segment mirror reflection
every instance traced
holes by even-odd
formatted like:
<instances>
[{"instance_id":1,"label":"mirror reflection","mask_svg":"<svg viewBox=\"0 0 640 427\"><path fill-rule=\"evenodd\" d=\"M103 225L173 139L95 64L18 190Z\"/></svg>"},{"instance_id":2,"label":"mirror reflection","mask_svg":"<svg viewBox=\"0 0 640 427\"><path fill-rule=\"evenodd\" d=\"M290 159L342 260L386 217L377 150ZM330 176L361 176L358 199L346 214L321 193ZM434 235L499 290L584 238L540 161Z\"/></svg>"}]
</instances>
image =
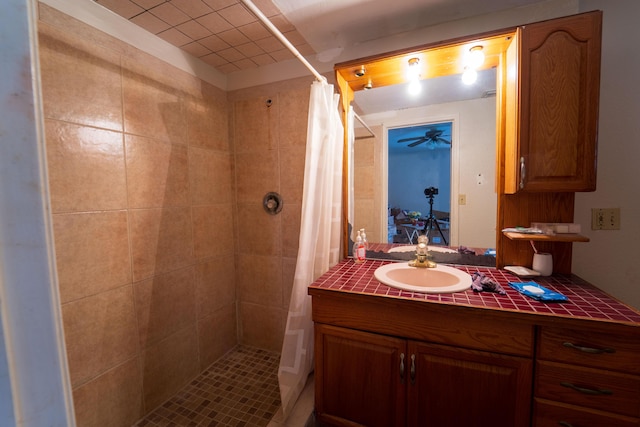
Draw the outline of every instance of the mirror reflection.
<instances>
[{"instance_id":1,"label":"mirror reflection","mask_svg":"<svg viewBox=\"0 0 640 427\"><path fill-rule=\"evenodd\" d=\"M379 87L370 81L368 91L354 87L354 110L373 132L375 136L356 122L356 136L352 169L354 188L353 223L356 229L365 228L373 250L379 244L409 245L408 248L395 248L388 254L403 259L412 256L411 245L419 234L429 233L433 255L460 254L459 248L470 249L479 254L495 247L497 198L495 191L496 127L496 91L498 59L494 58L490 66L478 70L474 84L463 84L461 68L444 75L434 76L420 81L422 88L417 96L408 95L409 82ZM428 143L429 137L437 134L448 142ZM498 46L493 52L496 57L502 52ZM456 60L448 57L450 63ZM444 125L450 129L440 129ZM452 262L446 259L439 262Z\"/></svg>"}]
</instances>

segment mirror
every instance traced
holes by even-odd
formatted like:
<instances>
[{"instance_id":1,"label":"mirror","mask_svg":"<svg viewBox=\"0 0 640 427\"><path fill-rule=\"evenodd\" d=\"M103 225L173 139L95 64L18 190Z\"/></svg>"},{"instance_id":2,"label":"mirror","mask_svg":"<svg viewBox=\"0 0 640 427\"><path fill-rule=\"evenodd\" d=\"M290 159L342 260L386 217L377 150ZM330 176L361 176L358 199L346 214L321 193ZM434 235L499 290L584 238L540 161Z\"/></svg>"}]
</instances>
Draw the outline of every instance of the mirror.
<instances>
[{"instance_id":1,"label":"mirror","mask_svg":"<svg viewBox=\"0 0 640 427\"><path fill-rule=\"evenodd\" d=\"M511 33L494 34L454 41L336 65L337 73L353 92L353 106L358 115L374 133L375 138L363 126L357 126L352 165L349 173L353 174L354 186L353 223L357 229L366 228L369 242L375 250L390 242L410 244L413 230L420 227L428 217L430 199L422 192L433 185L426 180L421 182L420 173L411 170L410 162L406 161L407 190L415 194L415 198L405 206L390 206L386 182L402 179L388 174L388 166L399 144L388 137L389 131L404 127L452 122L450 177L450 190L443 196L449 199L449 212L439 212L444 219L438 223L446 228L448 245L454 248L462 246L478 249L495 248L497 208L495 188L496 138L496 84L501 75L497 71L510 40ZM480 45L485 54L485 62L478 70L475 85L463 85L461 79L470 49ZM412 58L420 58L422 91L418 97L410 97L407 93L406 71ZM414 156L435 156L436 148L405 145L403 155L407 160ZM405 216L408 211L419 211L423 214L418 220L418 227L405 227L411 220ZM429 236L438 236L438 230L431 230Z\"/></svg>"}]
</instances>

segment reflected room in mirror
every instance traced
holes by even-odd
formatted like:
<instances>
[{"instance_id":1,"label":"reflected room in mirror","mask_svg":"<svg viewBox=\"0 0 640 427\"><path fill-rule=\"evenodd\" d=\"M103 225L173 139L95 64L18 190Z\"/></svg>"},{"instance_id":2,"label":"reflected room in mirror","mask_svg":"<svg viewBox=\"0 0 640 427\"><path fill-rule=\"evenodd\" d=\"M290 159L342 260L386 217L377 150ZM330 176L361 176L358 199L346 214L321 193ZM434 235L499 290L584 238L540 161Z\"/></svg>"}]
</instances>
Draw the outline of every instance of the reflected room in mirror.
<instances>
[{"instance_id":1,"label":"reflected room in mirror","mask_svg":"<svg viewBox=\"0 0 640 427\"><path fill-rule=\"evenodd\" d=\"M418 234L428 234L431 253L435 261L456 264L495 265L497 202L495 179L496 169L496 88L499 75L496 69L510 39L509 35L502 34L448 44L336 65L338 80L342 77L353 93L351 106L367 127L355 122L355 140L353 144L353 161L349 170L353 180L351 219L347 227L365 228L369 242L368 258L413 259ZM463 81L468 52L475 46L482 46L485 54L484 64L475 71L475 82L469 84ZM414 57L421 57L420 88L419 94L409 94L409 83L403 76L404 63ZM355 78L351 70L357 68L360 72L369 70L371 74ZM392 59L393 63L386 63L387 71L382 71L383 63ZM368 82L360 88L358 78ZM386 79L377 79L376 73Z\"/></svg>"}]
</instances>

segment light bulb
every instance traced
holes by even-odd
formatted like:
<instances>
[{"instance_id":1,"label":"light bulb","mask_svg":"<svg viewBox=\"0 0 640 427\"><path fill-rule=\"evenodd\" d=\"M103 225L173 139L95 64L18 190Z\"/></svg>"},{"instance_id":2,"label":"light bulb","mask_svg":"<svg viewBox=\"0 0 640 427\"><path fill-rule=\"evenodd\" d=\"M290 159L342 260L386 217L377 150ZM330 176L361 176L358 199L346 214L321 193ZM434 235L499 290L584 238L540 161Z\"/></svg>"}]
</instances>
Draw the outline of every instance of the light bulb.
<instances>
[{"instance_id":1,"label":"light bulb","mask_svg":"<svg viewBox=\"0 0 640 427\"><path fill-rule=\"evenodd\" d=\"M466 66L462 75L462 80L464 84L469 85L470 85L476 82L477 78L477 73L474 68L467 67Z\"/></svg>"},{"instance_id":2,"label":"light bulb","mask_svg":"<svg viewBox=\"0 0 640 427\"><path fill-rule=\"evenodd\" d=\"M484 55L482 46L473 46L469 51L469 67L476 69L480 67L483 63L485 59L485 55Z\"/></svg>"},{"instance_id":3,"label":"light bulb","mask_svg":"<svg viewBox=\"0 0 640 427\"><path fill-rule=\"evenodd\" d=\"M413 96L414 96L418 95L421 91L422 87L420 82L418 78L413 78L415 79L412 79L408 86L408 93Z\"/></svg>"}]
</instances>

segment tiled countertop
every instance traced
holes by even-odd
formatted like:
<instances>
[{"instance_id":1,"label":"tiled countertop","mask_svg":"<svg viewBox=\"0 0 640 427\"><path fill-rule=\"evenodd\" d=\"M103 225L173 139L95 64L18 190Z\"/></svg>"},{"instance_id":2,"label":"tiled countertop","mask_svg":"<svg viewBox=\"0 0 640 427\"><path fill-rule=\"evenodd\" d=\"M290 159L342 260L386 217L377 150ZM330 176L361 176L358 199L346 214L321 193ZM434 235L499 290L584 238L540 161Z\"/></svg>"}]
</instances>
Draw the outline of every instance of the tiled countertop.
<instances>
[{"instance_id":1,"label":"tiled countertop","mask_svg":"<svg viewBox=\"0 0 640 427\"><path fill-rule=\"evenodd\" d=\"M640 324L640 313L578 277L561 275L531 279L523 279L506 271L493 268L458 265L454 266L470 274L477 271L493 279L505 289L506 295L487 292L477 293L471 290L446 294L428 294L401 290L387 286L374 278L374 271L379 267L391 261L367 260L361 264L356 264L350 258L342 261L312 283L309 288L382 296L405 299L420 300L444 304L450 304L538 314ZM567 296L569 301L560 303L542 303L525 296L510 287L507 282L524 282L533 280L543 286Z\"/></svg>"}]
</instances>

